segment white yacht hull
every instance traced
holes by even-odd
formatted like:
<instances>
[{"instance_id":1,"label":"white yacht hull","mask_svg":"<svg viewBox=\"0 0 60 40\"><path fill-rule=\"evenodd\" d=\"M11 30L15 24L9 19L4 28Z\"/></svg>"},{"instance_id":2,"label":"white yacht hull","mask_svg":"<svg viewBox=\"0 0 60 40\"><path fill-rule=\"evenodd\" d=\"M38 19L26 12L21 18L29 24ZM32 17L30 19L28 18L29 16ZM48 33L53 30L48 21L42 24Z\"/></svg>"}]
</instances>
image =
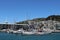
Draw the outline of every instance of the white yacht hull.
<instances>
[{"instance_id":1,"label":"white yacht hull","mask_svg":"<svg viewBox=\"0 0 60 40\"><path fill-rule=\"evenodd\" d=\"M30 35L34 34L34 32L29 32L25 31L21 33L23 34Z\"/></svg>"}]
</instances>

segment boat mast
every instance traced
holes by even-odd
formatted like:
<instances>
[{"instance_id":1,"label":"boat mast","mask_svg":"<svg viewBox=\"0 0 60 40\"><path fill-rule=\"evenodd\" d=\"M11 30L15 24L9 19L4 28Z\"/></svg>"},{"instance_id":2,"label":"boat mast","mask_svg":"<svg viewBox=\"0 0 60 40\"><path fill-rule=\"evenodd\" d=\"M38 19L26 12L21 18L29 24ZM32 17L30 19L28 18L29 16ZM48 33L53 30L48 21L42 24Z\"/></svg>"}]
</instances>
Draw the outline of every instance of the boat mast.
<instances>
[{"instance_id":1,"label":"boat mast","mask_svg":"<svg viewBox=\"0 0 60 40\"><path fill-rule=\"evenodd\" d=\"M5 28L7 26L9 30L9 28L7 19L6 17L5 24Z\"/></svg>"}]
</instances>

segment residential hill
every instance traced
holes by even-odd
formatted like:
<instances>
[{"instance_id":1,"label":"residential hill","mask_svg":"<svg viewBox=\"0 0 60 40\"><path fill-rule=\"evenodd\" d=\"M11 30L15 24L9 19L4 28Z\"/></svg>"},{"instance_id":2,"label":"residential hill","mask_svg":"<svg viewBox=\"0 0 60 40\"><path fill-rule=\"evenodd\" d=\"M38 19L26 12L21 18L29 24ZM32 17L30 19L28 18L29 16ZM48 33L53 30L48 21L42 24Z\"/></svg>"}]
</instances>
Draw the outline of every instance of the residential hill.
<instances>
[{"instance_id":1,"label":"residential hill","mask_svg":"<svg viewBox=\"0 0 60 40\"><path fill-rule=\"evenodd\" d=\"M45 19L47 20L51 20L60 21L60 15L52 15L50 16L49 16Z\"/></svg>"},{"instance_id":2,"label":"residential hill","mask_svg":"<svg viewBox=\"0 0 60 40\"><path fill-rule=\"evenodd\" d=\"M30 20L23 21L21 22L17 22L17 24L28 24L28 21L38 21L36 22L47 20L52 20L59 21L60 23L60 15L51 15L46 18L37 18Z\"/></svg>"}]
</instances>

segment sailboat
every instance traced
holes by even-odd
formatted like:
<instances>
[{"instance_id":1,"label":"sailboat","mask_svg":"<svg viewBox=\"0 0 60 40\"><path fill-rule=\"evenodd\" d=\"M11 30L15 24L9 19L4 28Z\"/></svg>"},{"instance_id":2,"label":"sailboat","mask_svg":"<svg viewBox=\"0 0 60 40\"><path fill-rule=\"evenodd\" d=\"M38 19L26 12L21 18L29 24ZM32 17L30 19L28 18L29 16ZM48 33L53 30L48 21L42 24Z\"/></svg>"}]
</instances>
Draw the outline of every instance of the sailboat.
<instances>
[{"instance_id":1,"label":"sailboat","mask_svg":"<svg viewBox=\"0 0 60 40\"><path fill-rule=\"evenodd\" d=\"M29 35L31 35L35 33L31 31L30 31L22 31L22 34Z\"/></svg>"}]
</instances>

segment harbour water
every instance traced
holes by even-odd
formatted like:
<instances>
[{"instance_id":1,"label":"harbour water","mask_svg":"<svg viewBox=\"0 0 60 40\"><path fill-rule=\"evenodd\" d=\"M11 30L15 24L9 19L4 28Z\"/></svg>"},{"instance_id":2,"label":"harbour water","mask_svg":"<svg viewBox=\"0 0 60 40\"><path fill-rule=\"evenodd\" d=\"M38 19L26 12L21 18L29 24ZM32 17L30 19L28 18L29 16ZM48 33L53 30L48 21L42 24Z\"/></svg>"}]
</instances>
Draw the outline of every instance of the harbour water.
<instances>
[{"instance_id":1,"label":"harbour water","mask_svg":"<svg viewBox=\"0 0 60 40\"><path fill-rule=\"evenodd\" d=\"M27 35L15 34L4 33L0 32L0 40L60 40L60 33L54 33L42 35Z\"/></svg>"}]
</instances>

